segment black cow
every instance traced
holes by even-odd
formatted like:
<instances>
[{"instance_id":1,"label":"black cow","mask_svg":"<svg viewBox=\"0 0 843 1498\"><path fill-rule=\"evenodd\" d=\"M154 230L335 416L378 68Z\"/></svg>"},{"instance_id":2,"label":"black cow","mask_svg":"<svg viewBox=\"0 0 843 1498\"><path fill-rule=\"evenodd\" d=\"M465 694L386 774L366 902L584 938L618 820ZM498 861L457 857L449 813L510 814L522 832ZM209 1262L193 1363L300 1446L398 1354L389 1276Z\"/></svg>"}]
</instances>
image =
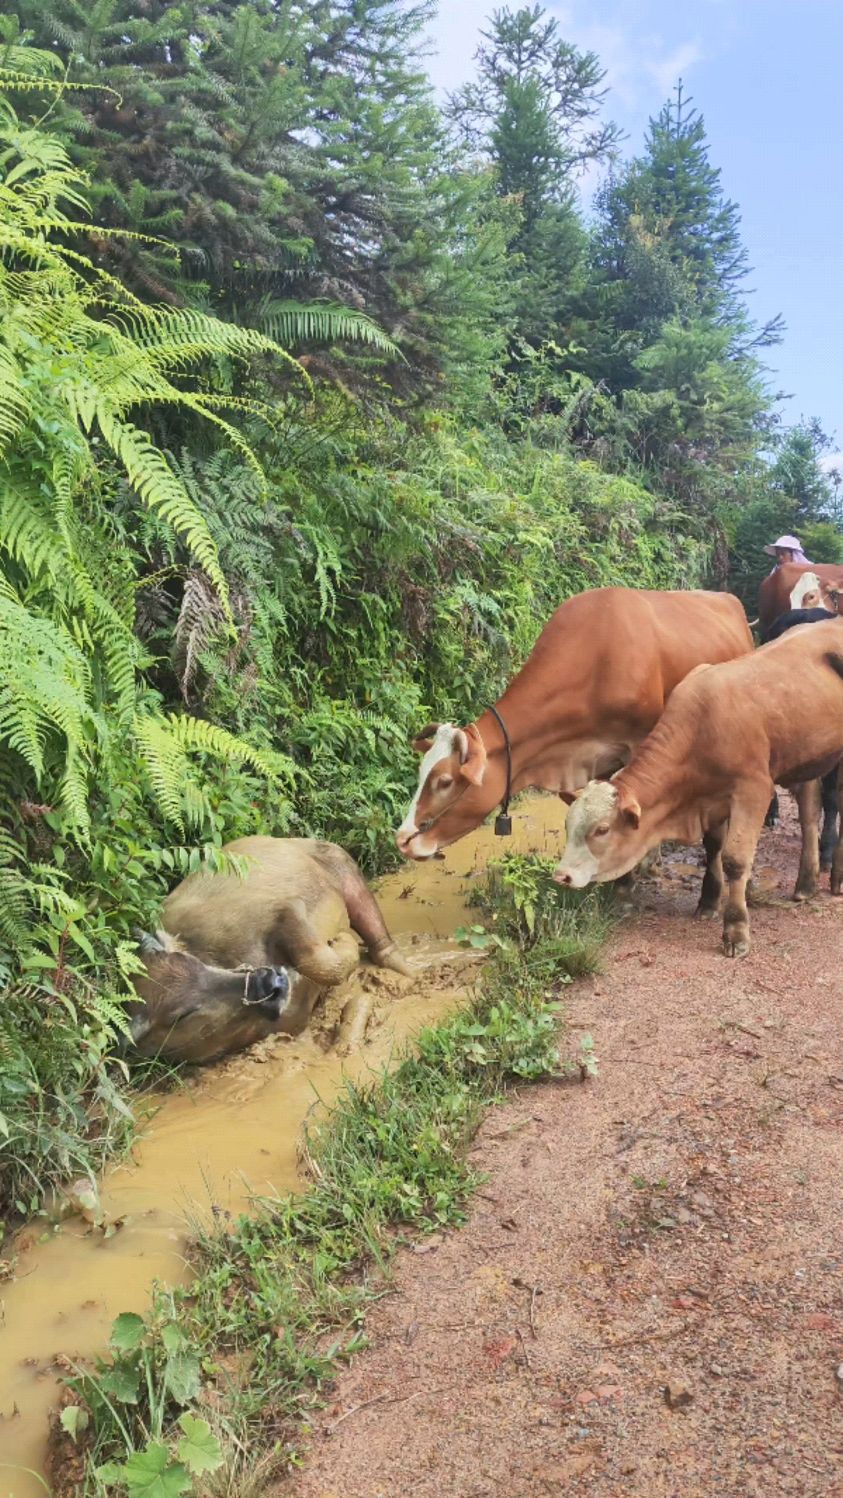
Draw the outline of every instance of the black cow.
<instances>
[{"instance_id":1,"label":"black cow","mask_svg":"<svg viewBox=\"0 0 843 1498\"><path fill-rule=\"evenodd\" d=\"M822 794L823 822L820 843L820 865L823 870L830 869L837 840L838 824L837 791L838 767L822 778ZM805 609L790 609L780 615L766 633L764 644L778 638L789 629L814 622L827 622L833 615L824 607ZM770 827L775 826L779 815L778 795L774 795L764 823Z\"/></svg>"}]
</instances>

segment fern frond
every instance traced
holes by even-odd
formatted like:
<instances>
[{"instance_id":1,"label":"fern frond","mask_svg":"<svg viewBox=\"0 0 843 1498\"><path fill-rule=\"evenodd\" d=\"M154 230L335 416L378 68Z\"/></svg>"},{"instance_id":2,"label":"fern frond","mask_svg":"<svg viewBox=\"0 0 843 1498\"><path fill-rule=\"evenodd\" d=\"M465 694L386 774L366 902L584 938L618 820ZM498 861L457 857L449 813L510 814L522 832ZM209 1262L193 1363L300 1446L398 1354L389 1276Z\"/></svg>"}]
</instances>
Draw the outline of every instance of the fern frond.
<instances>
[{"instance_id":1,"label":"fern frond","mask_svg":"<svg viewBox=\"0 0 843 1498\"><path fill-rule=\"evenodd\" d=\"M357 342L366 344L394 357L403 357L395 342L371 319L362 312L340 305L318 302L307 304L281 300L267 299L261 304L257 314L258 325L265 334L282 344Z\"/></svg>"},{"instance_id":2,"label":"fern frond","mask_svg":"<svg viewBox=\"0 0 843 1498\"><path fill-rule=\"evenodd\" d=\"M217 725L186 715L167 715L164 720L176 743L185 750L200 751L209 753L220 759L236 763L247 763L262 774L272 779L281 778L293 780L298 772L294 762L287 756L279 753L259 750Z\"/></svg>"},{"instance_id":3,"label":"fern frond","mask_svg":"<svg viewBox=\"0 0 843 1498\"><path fill-rule=\"evenodd\" d=\"M187 544L218 591L226 615L230 617L227 585L219 563L217 549L204 519L162 454L145 432L116 416L103 401L97 407L98 425L106 442L124 467L133 489L147 507L160 513Z\"/></svg>"},{"instance_id":4,"label":"fern frond","mask_svg":"<svg viewBox=\"0 0 843 1498\"><path fill-rule=\"evenodd\" d=\"M187 701L195 679L199 656L224 624L225 616L216 593L203 574L193 571L186 579L180 608L174 631L174 661L183 698Z\"/></svg>"},{"instance_id":5,"label":"fern frond","mask_svg":"<svg viewBox=\"0 0 843 1498\"><path fill-rule=\"evenodd\" d=\"M27 394L21 369L18 361L9 349L0 344L0 455L16 437L25 423L30 411L30 402Z\"/></svg>"}]
</instances>

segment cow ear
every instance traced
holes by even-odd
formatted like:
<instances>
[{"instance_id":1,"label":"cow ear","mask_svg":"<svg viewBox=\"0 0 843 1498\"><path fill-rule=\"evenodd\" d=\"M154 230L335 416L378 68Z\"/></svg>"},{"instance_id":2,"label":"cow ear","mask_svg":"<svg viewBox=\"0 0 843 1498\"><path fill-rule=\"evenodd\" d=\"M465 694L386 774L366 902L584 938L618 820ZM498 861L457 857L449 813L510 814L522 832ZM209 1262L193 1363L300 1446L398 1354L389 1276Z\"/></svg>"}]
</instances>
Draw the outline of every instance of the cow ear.
<instances>
[{"instance_id":1,"label":"cow ear","mask_svg":"<svg viewBox=\"0 0 843 1498\"><path fill-rule=\"evenodd\" d=\"M559 791L559 797L567 806L571 806L582 794L582 788L572 792L563 790Z\"/></svg>"},{"instance_id":2,"label":"cow ear","mask_svg":"<svg viewBox=\"0 0 843 1498\"><path fill-rule=\"evenodd\" d=\"M421 754L425 754L431 748L437 732L439 728L440 724L429 724L415 737L410 740L411 746L415 751Z\"/></svg>"},{"instance_id":3,"label":"cow ear","mask_svg":"<svg viewBox=\"0 0 843 1498\"><path fill-rule=\"evenodd\" d=\"M634 829L640 826L641 808L637 799L623 787L620 787L618 793L617 809L626 824Z\"/></svg>"},{"instance_id":4,"label":"cow ear","mask_svg":"<svg viewBox=\"0 0 843 1498\"><path fill-rule=\"evenodd\" d=\"M473 724L465 728L457 730L455 744L459 752L461 764L460 773L464 779L477 786L481 785L484 779L487 761L486 751L478 728Z\"/></svg>"},{"instance_id":5,"label":"cow ear","mask_svg":"<svg viewBox=\"0 0 843 1498\"><path fill-rule=\"evenodd\" d=\"M141 956L148 956L163 952L166 950L163 944L157 936L138 929L133 930L133 938L138 942Z\"/></svg>"}]
</instances>

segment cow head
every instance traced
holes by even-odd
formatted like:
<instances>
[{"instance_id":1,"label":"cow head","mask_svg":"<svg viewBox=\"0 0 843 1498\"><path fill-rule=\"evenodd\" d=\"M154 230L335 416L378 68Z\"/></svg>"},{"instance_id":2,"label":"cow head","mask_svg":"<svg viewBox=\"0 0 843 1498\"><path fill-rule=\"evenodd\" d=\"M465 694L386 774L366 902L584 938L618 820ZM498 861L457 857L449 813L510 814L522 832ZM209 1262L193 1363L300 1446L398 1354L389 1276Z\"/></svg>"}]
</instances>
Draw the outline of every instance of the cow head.
<instances>
[{"instance_id":1,"label":"cow head","mask_svg":"<svg viewBox=\"0 0 843 1498\"><path fill-rule=\"evenodd\" d=\"M823 596L819 576L813 571L806 571L799 576L790 594L790 608L794 610L801 609L811 609L827 605Z\"/></svg>"},{"instance_id":2,"label":"cow head","mask_svg":"<svg viewBox=\"0 0 843 1498\"><path fill-rule=\"evenodd\" d=\"M145 1055L199 1064L242 1049L274 1032L291 999L290 975L284 967L269 967L238 971L210 966L186 951L179 950L169 937L142 936L139 947L147 970L133 981L139 1000L130 1010L131 1037L136 1050Z\"/></svg>"},{"instance_id":3,"label":"cow head","mask_svg":"<svg viewBox=\"0 0 843 1498\"><path fill-rule=\"evenodd\" d=\"M593 780L579 792L564 796L570 807L566 821L566 847L553 876L556 882L574 888L582 888L593 882L601 883L617 879L634 868L647 851L646 834L641 827L641 806L623 784Z\"/></svg>"},{"instance_id":4,"label":"cow head","mask_svg":"<svg viewBox=\"0 0 843 1498\"><path fill-rule=\"evenodd\" d=\"M417 792L396 835L397 846L405 857L420 860L435 856L440 848L453 842L481 823L494 802L482 793L487 767L487 755L479 730L474 724L464 728L447 723L428 726L411 744L422 755Z\"/></svg>"}]
</instances>

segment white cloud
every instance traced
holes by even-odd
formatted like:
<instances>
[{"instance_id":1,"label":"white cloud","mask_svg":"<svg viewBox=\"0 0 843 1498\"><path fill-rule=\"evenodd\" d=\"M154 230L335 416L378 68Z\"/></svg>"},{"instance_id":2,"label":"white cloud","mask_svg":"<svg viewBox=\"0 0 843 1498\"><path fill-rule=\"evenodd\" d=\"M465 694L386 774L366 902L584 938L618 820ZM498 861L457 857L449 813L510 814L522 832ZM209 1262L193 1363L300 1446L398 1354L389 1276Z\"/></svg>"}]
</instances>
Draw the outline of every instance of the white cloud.
<instances>
[{"instance_id":1,"label":"white cloud","mask_svg":"<svg viewBox=\"0 0 843 1498\"><path fill-rule=\"evenodd\" d=\"M680 77L685 78L694 66L702 60L702 51L697 43L689 41L680 45L660 59L653 59L647 63L647 72L655 82L662 96L666 98Z\"/></svg>"},{"instance_id":2,"label":"white cloud","mask_svg":"<svg viewBox=\"0 0 843 1498\"><path fill-rule=\"evenodd\" d=\"M820 463L821 469L826 472L834 470L843 475L843 451L827 454L821 458Z\"/></svg>"}]
</instances>

